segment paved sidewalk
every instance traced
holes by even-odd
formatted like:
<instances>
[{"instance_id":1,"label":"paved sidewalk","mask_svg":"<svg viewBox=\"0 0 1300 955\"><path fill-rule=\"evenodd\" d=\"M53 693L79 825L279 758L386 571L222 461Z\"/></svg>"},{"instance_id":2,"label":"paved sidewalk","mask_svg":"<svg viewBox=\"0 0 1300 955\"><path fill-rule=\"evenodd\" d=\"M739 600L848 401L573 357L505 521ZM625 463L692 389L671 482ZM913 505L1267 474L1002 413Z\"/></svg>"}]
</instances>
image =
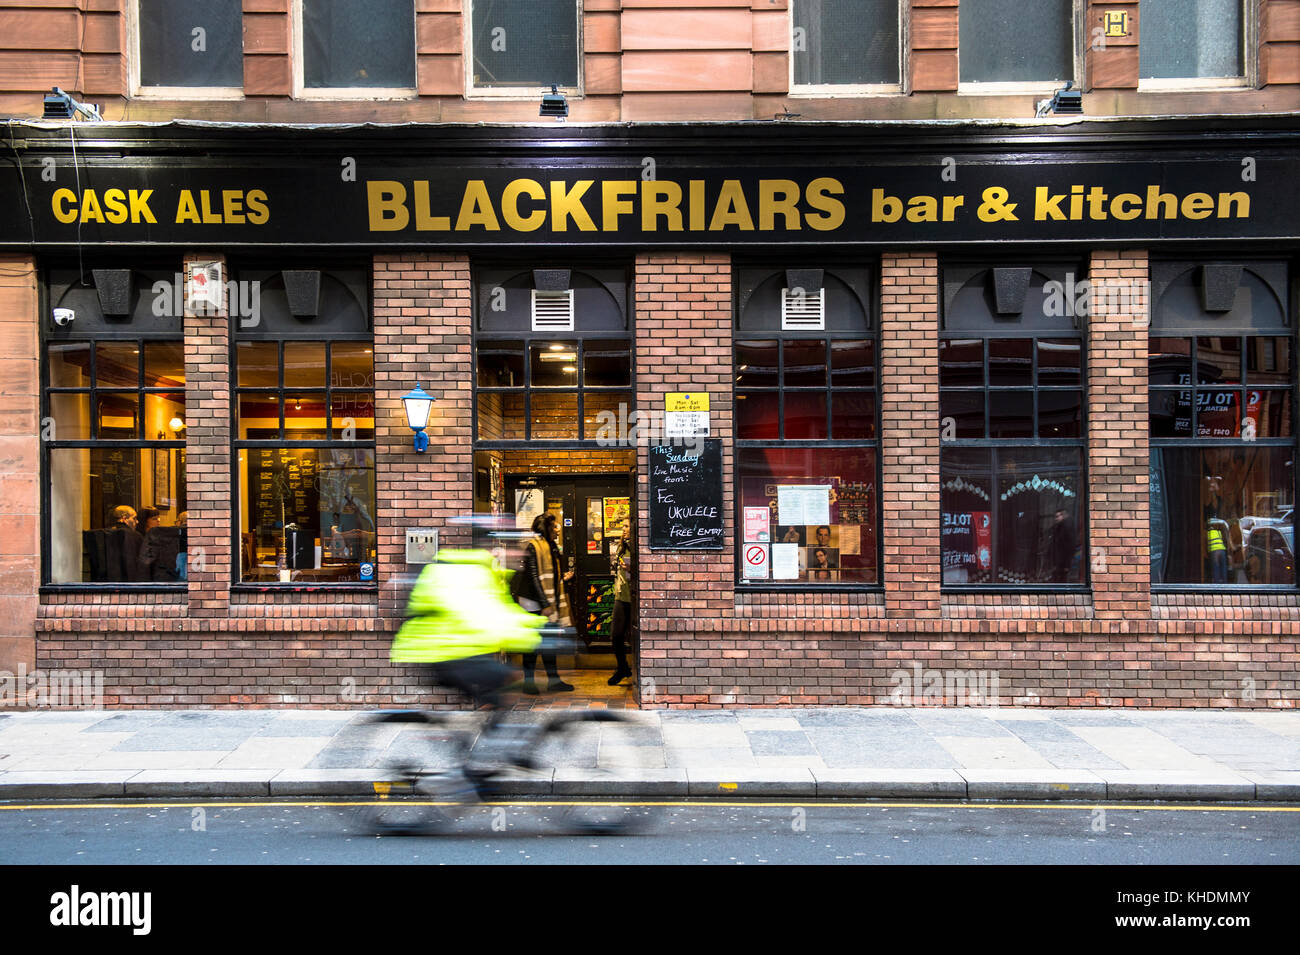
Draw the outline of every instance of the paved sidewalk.
<instances>
[{"instance_id":1,"label":"paved sidewalk","mask_svg":"<svg viewBox=\"0 0 1300 955\"><path fill-rule=\"evenodd\" d=\"M587 726L574 746L544 755L556 769L513 776L512 793L533 796L617 795L650 797L697 796L1123 800L1133 799L1300 800L1300 712L894 708L889 707L638 712L630 733L604 723ZM415 747L412 726L365 726L362 711L280 710L132 711L11 712L0 715L0 800L65 798L371 795L378 765ZM547 717L547 713L513 713L510 720L523 724Z\"/></svg>"}]
</instances>

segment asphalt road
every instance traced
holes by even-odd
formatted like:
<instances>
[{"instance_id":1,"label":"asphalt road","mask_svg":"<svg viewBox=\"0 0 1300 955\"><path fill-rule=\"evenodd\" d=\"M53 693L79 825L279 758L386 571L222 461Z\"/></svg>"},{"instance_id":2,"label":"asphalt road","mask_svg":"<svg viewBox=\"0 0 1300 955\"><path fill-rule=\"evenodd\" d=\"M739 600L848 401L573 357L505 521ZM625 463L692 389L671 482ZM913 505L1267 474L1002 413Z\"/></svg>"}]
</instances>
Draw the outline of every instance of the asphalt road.
<instances>
[{"instance_id":1,"label":"asphalt road","mask_svg":"<svg viewBox=\"0 0 1300 955\"><path fill-rule=\"evenodd\" d=\"M1300 863L1300 806L1240 806L1176 804L1086 806L1039 804L1006 804L683 801L631 805L611 811L632 813L643 828L635 834L595 836L564 831L576 813L611 812L555 803L486 805L473 808L442 834L416 837L376 836L359 831L355 804L299 800L97 804L0 804L0 862L7 864L254 865L277 864L647 864L1064 864L1268 865Z\"/></svg>"}]
</instances>

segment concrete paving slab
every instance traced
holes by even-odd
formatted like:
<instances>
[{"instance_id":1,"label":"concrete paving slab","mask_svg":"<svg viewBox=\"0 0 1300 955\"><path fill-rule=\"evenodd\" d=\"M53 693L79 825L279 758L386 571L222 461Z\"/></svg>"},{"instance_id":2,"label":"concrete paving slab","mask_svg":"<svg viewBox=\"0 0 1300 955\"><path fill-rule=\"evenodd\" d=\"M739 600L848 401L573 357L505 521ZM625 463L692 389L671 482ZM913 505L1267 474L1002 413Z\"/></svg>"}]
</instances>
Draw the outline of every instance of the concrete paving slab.
<instances>
[{"instance_id":1,"label":"concrete paving slab","mask_svg":"<svg viewBox=\"0 0 1300 955\"><path fill-rule=\"evenodd\" d=\"M1261 800L1300 801L1300 771L1266 771L1262 772L1244 772L1240 774L1255 785L1255 798Z\"/></svg>"},{"instance_id":2,"label":"concrete paving slab","mask_svg":"<svg viewBox=\"0 0 1300 955\"><path fill-rule=\"evenodd\" d=\"M802 731L802 726L796 717L780 715L780 711L774 711L772 715L748 714L741 715L738 719L741 728L747 731Z\"/></svg>"},{"instance_id":3,"label":"concrete paving slab","mask_svg":"<svg viewBox=\"0 0 1300 955\"><path fill-rule=\"evenodd\" d=\"M1072 730L1090 745L1130 770L1175 770L1201 772L1210 772L1222 769L1213 761L1192 752L1147 727L1094 727L1075 725Z\"/></svg>"},{"instance_id":4,"label":"concrete paving slab","mask_svg":"<svg viewBox=\"0 0 1300 955\"><path fill-rule=\"evenodd\" d=\"M270 795L270 781L280 770L240 769L222 769L177 771L176 770L140 770L125 781L125 795L148 797L250 797Z\"/></svg>"},{"instance_id":5,"label":"concrete paving slab","mask_svg":"<svg viewBox=\"0 0 1300 955\"><path fill-rule=\"evenodd\" d=\"M1251 800L1255 798L1255 783L1241 775L1225 772L1141 769L1137 770L1111 770L1098 773L1107 785L1107 798L1113 800L1136 799L1184 799Z\"/></svg>"},{"instance_id":6,"label":"concrete paving slab","mask_svg":"<svg viewBox=\"0 0 1300 955\"><path fill-rule=\"evenodd\" d=\"M333 737L350 726L350 719L336 717L332 719L299 720L295 719L274 719L253 733L254 738L263 737L289 738L294 737Z\"/></svg>"},{"instance_id":7,"label":"concrete paving slab","mask_svg":"<svg viewBox=\"0 0 1300 955\"><path fill-rule=\"evenodd\" d=\"M749 731L745 734L751 750L755 756L793 756L814 755L815 751L807 735L800 729L793 731Z\"/></svg>"},{"instance_id":8,"label":"concrete paving slab","mask_svg":"<svg viewBox=\"0 0 1300 955\"><path fill-rule=\"evenodd\" d=\"M935 741L952 755L961 768L1016 771L1025 770L1050 770L1056 767L1018 736L1009 735L1005 737L985 738L962 736L937 736Z\"/></svg>"},{"instance_id":9,"label":"concrete paving slab","mask_svg":"<svg viewBox=\"0 0 1300 955\"><path fill-rule=\"evenodd\" d=\"M764 796L768 797L812 798L816 796L816 779L809 769L791 769L785 770L714 766L706 768L686 769L688 780L688 796L744 797Z\"/></svg>"},{"instance_id":10,"label":"concrete paving slab","mask_svg":"<svg viewBox=\"0 0 1300 955\"><path fill-rule=\"evenodd\" d=\"M861 798L926 798L965 799L967 795L967 781L954 770L928 770L861 767L849 769L812 769L818 797Z\"/></svg>"},{"instance_id":11,"label":"concrete paving slab","mask_svg":"<svg viewBox=\"0 0 1300 955\"><path fill-rule=\"evenodd\" d=\"M1050 722L1054 718L1051 711L1029 708L1005 708L993 707L988 710L988 717L998 722Z\"/></svg>"},{"instance_id":12,"label":"concrete paving slab","mask_svg":"<svg viewBox=\"0 0 1300 955\"><path fill-rule=\"evenodd\" d=\"M255 737L246 741L226 755L220 762L220 767L235 769L302 769L307 767L328 744L331 736L285 738Z\"/></svg>"},{"instance_id":13,"label":"concrete paving slab","mask_svg":"<svg viewBox=\"0 0 1300 955\"><path fill-rule=\"evenodd\" d=\"M1105 800L1108 787L1098 774L1079 770L1060 770L1052 768L1044 770L1012 770L958 769L958 774L965 780L969 799L1030 799Z\"/></svg>"},{"instance_id":14,"label":"concrete paving slab","mask_svg":"<svg viewBox=\"0 0 1300 955\"><path fill-rule=\"evenodd\" d=\"M170 730L153 728L133 734L112 748L118 751L133 752L196 750L235 749L251 736L251 730L239 727L229 728L213 726L206 729Z\"/></svg>"},{"instance_id":15,"label":"concrete paving slab","mask_svg":"<svg viewBox=\"0 0 1300 955\"><path fill-rule=\"evenodd\" d=\"M552 795L563 796L683 797L689 794L687 771L681 768L647 768L605 773L593 773L575 769L556 769L553 778Z\"/></svg>"},{"instance_id":16,"label":"concrete paving slab","mask_svg":"<svg viewBox=\"0 0 1300 955\"><path fill-rule=\"evenodd\" d=\"M134 770L100 770L96 771L24 771L0 773L0 799L55 799L121 797L125 794L124 784L134 774Z\"/></svg>"},{"instance_id":17,"label":"concrete paving slab","mask_svg":"<svg viewBox=\"0 0 1300 955\"><path fill-rule=\"evenodd\" d=\"M756 768L757 764L751 750L747 746L743 748L714 748L664 747L665 764L667 768L697 768L713 766Z\"/></svg>"},{"instance_id":18,"label":"concrete paving slab","mask_svg":"<svg viewBox=\"0 0 1300 955\"><path fill-rule=\"evenodd\" d=\"M817 756L788 756L774 755L768 756L758 755L753 758L756 766L761 769L776 768L806 768L810 770L823 769L827 768L824 760Z\"/></svg>"},{"instance_id":19,"label":"concrete paving slab","mask_svg":"<svg viewBox=\"0 0 1300 955\"><path fill-rule=\"evenodd\" d=\"M109 752L97 755L86 762L84 769L133 769L137 770L166 769L176 770L215 769L230 752L226 750L214 751L138 752Z\"/></svg>"},{"instance_id":20,"label":"concrete paving slab","mask_svg":"<svg viewBox=\"0 0 1300 955\"><path fill-rule=\"evenodd\" d=\"M705 724L697 726L692 724L687 725L667 723L663 726L662 733L664 744L671 747L748 747L747 735L736 720L732 723L724 725Z\"/></svg>"}]
</instances>

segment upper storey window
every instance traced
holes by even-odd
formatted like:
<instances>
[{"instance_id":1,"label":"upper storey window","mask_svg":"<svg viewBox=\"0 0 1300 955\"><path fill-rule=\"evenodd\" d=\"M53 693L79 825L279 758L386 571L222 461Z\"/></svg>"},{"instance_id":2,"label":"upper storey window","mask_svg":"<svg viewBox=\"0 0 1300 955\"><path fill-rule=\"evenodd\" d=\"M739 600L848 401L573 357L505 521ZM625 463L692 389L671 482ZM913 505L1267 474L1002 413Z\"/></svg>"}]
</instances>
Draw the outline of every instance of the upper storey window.
<instances>
[{"instance_id":1,"label":"upper storey window","mask_svg":"<svg viewBox=\"0 0 1300 955\"><path fill-rule=\"evenodd\" d=\"M1139 41L1139 75L1143 87L1202 85L1239 85L1244 79L1243 5L1240 0L1145 0L1142 4Z\"/></svg>"},{"instance_id":2,"label":"upper storey window","mask_svg":"<svg viewBox=\"0 0 1300 955\"><path fill-rule=\"evenodd\" d=\"M793 86L812 92L831 87L827 92L846 92L860 87L865 92L880 86L895 91L900 87L900 6L897 0L797 0L792 5L792 52Z\"/></svg>"},{"instance_id":3,"label":"upper storey window","mask_svg":"<svg viewBox=\"0 0 1300 955\"><path fill-rule=\"evenodd\" d=\"M239 92L243 85L242 5L240 0L138 0L135 11L137 44L137 87L142 91L153 92L183 90L190 96L195 89Z\"/></svg>"},{"instance_id":4,"label":"upper storey window","mask_svg":"<svg viewBox=\"0 0 1300 955\"><path fill-rule=\"evenodd\" d=\"M977 84L981 87L1002 86L1046 86L1072 79L1075 74L1073 12L1073 0L1034 0L1033 4L1019 0L962 0L959 9L959 79L961 84Z\"/></svg>"},{"instance_id":5,"label":"upper storey window","mask_svg":"<svg viewBox=\"0 0 1300 955\"><path fill-rule=\"evenodd\" d=\"M581 7L577 0L470 0L472 63L470 93L525 93L530 96L553 85L570 92L580 92L580 37Z\"/></svg>"},{"instance_id":6,"label":"upper storey window","mask_svg":"<svg viewBox=\"0 0 1300 955\"><path fill-rule=\"evenodd\" d=\"M416 85L415 56L415 17L413 0L300 0L298 7L299 85L306 94L347 95L373 97L388 94L409 95Z\"/></svg>"}]
</instances>

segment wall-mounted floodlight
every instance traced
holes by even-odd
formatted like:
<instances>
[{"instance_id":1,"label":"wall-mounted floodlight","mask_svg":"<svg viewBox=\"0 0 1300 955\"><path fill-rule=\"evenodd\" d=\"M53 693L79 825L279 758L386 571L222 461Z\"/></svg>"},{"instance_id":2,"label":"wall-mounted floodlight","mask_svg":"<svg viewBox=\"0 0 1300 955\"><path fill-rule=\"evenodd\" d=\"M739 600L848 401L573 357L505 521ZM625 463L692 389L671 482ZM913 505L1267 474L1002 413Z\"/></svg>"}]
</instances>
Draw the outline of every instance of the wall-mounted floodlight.
<instances>
[{"instance_id":1,"label":"wall-mounted floodlight","mask_svg":"<svg viewBox=\"0 0 1300 955\"><path fill-rule=\"evenodd\" d=\"M1036 104L1035 117L1043 117L1049 114L1059 115L1074 114L1078 115L1083 113L1082 96L1082 91L1073 88L1073 84L1071 80L1061 89L1056 91L1051 98L1042 100Z\"/></svg>"},{"instance_id":2,"label":"wall-mounted floodlight","mask_svg":"<svg viewBox=\"0 0 1300 955\"><path fill-rule=\"evenodd\" d=\"M567 117L569 110L565 96L558 91L557 85L552 85L550 92L543 95L540 106L539 115L543 117L553 117L559 121Z\"/></svg>"},{"instance_id":3,"label":"wall-mounted floodlight","mask_svg":"<svg viewBox=\"0 0 1300 955\"><path fill-rule=\"evenodd\" d=\"M69 120L79 115L90 121L100 122L104 120L97 106L81 103L58 87L54 87L50 93L45 94L43 104L43 119Z\"/></svg>"}]
</instances>

